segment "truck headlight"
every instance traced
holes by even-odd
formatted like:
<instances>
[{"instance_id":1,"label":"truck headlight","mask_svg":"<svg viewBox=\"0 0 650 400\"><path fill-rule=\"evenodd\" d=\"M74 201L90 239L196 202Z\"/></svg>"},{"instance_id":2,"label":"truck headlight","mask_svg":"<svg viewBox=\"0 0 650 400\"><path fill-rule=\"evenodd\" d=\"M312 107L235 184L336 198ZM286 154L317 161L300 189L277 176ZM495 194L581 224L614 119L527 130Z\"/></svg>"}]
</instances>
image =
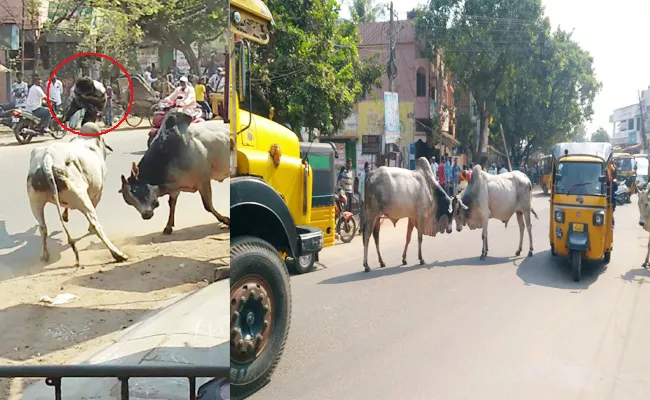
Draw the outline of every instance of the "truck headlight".
<instances>
[{"instance_id":1,"label":"truck headlight","mask_svg":"<svg viewBox=\"0 0 650 400\"><path fill-rule=\"evenodd\" d=\"M560 209L556 209L554 212L554 220L559 223L563 223L565 218L565 214L563 210Z\"/></svg>"},{"instance_id":2,"label":"truck headlight","mask_svg":"<svg viewBox=\"0 0 650 400\"><path fill-rule=\"evenodd\" d=\"M605 218L605 214L604 211L600 211L593 214L593 222L594 226L602 226L604 223Z\"/></svg>"}]
</instances>

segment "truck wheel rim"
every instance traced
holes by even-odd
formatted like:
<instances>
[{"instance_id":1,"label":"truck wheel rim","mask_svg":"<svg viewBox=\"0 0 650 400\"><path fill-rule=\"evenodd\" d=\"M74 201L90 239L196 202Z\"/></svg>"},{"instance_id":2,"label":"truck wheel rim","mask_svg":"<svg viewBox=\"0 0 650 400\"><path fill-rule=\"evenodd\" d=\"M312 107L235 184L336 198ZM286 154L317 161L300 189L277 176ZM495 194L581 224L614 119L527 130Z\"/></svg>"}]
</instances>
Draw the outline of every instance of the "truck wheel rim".
<instances>
[{"instance_id":1,"label":"truck wheel rim","mask_svg":"<svg viewBox=\"0 0 650 400\"><path fill-rule=\"evenodd\" d=\"M306 268L306 267L310 266L312 254L308 254L310 255L300 256L298 260L301 266Z\"/></svg>"},{"instance_id":2,"label":"truck wheel rim","mask_svg":"<svg viewBox=\"0 0 650 400\"><path fill-rule=\"evenodd\" d=\"M241 364L249 363L260 355L264 350L272 333L274 313L274 302L271 289L266 281L258 275L246 275L231 288L231 301L230 350L231 360Z\"/></svg>"}]
</instances>

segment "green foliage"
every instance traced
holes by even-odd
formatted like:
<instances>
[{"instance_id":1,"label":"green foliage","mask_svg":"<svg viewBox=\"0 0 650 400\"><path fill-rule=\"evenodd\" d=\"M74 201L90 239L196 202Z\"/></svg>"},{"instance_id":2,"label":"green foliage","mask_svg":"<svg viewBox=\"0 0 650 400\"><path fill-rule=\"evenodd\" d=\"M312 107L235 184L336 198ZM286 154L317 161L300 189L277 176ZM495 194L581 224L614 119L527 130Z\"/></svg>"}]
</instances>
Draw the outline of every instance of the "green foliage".
<instances>
[{"instance_id":1,"label":"green foliage","mask_svg":"<svg viewBox=\"0 0 650 400\"><path fill-rule=\"evenodd\" d=\"M561 30L552 33L549 20L543 16L541 0L430 0L428 4L418 11L417 31L426 38L428 52L431 57L436 49L441 51L446 68L452 71L460 86L472 92L479 112L482 132L486 129L491 116L496 117L490 127L490 142L501 148L499 125L503 126L507 144L514 164L524 161L535 151L545 149L559 141L572 139L579 134L578 128L593 115L593 100L601 86L595 77L590 55L571 39L570 34ZM462 134L460 139L472 149L478 148L484 139L471 131L468 135Z\"/></svg>"},{"instance_id":2,"label":"green foliage","mask_svg":"<svg viewBox=\"0 0 650 400\"><path fill-rule=\"evenodd\" d=\"M148 38L170 46L183 52L195 74L199 73L199 61L198 56L191 47L194 43L202 44L221 38L225 33L228 26L228 9L226 0L160 0L160 6L154 14L144 16L138 19L137 23L143 30Z\"/></svg>"},{"instance_id":3,"label":"green foliage","mask_svg":"<svg viewBox=\"0 0 650 400\"><path fill-rule=\"evenodd\" d=\"M594 142L609 142L610 138L607 132L603 127L599 127L591 136L591 141Z\"/></svg>"},{"instance_id":4,"label":"green foliage","mask_svg":"<svg viewBox=\"0 0 650 400\"><path fill-rule=\"evenodd\" d=\"M382 4L376 4L374 0L352 0L352 1L349 7L349 11L354 21L359 23L374 22L380 17L384 15L385 10L385 6Z\"/></svg>"},{"instance_id":5,"label":"green foliage","mask_svg":"<svg viewBox=\"0 0 650 400\"><path fill-rule=\"evenodd\" d=\"M554 143L571 140L585 140L584 123L593 115L593 103L595 96L600 89L600 83L595 79L591 56L572 40L569 33L559 30L551 34L548 27L540 33L539 39L530 45L530 51L517 57L517 68L510 80L510 84L502 92L497 100L498 109L497 120L503 124L508 145L516 163L525 159L535 151L551 148Z\"/></svg>"},{"instance_id":6,"label":"green foliage","mask_svg":"<svg viewBox=\"0 0 650 400\"><path fill-rule=\"evenodd\" d=\"M375 59L361 60L356 46L360 40L356 25L339 20L339 6L337 0L317 0L306 2L299 0L269 0L268 5L278 25L268 46L253 46L253 61L252 82L254 97L255 111L265 116L272 105L276 110L275 119L281 123L289 123L296 131L303 127L312 132L315 128L322 134L334 134L343 128L343 122L350 114L363 93L380 84L380 79L383 69Z\"/></svg>"}]
</instances>

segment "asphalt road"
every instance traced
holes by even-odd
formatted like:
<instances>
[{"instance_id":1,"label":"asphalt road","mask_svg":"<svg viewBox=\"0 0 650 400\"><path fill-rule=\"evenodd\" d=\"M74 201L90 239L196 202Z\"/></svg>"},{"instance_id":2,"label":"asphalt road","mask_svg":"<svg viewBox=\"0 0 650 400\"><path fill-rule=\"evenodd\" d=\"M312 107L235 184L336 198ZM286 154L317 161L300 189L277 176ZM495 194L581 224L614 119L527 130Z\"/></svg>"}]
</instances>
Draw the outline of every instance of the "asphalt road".
<instances>
[{"instance_id":1,"label":"asphalt road","mask_svg":"<svg viewBox=\"0 0 650 400\"><path fill-rule=\"evenodd\" d=\"M29 145L19 145L11 133L0 133L0 241L0 281L22 275L26 269L40 262L41 247L38 227L30 208L25 185L31 149L55 141L51 137L34 139ZM113 131L105 136L106 140L115 151L107 157L107 178L102 199L97 208L100 222L107 234L112 240L156 232L162 232L167 220L169 209L166 198L161 199L160 205L152 219L145 221L135 209L125 203L118 191L121 186L120 174L129 175L132 161L139 162L146 149L148 127L142 129ZM216 222L215 218L203 208L199 193L183 193L179 198L176 209L175 230ZM219 183L213 181L213 204L222 214L229 215L229 180ZM54 205L46 205L45 214L51 240L59 240L63 243L67 243ZM88 226L86 219L78 212L71 212L69 227L74 238L86 233ZM66 245L62 254L51 254L53 263L62 257L74 258ZM62 141L68 141L73 136L70 132ZM84 241L99 240L95 236ZM84 242L80 242L80 248L84 248Z\"/></svg>"},{"instance_id":2,"label":"asphalt road","mask_svg":"<svg viewBox=\"0 0 650 400\"><path fill-rule=\"evenodd\" d=\"M293 303L292 324L285 352L270 383L251 399L280 399L516 399L650 399L650 292L650 272L642 268L649 235L639 228L637 202L616 208L615 241L611 264L589 263L580 283L573 283L567 259L550 256L548 239L549 199L536 194L533 204L541 219L533 219L534 257L514 257L518 240L518 226L514 217L507 228L499 221L490 221L489 254L485 261L479 261L481 246L480 231L463 231L424 240L424 267L417 263L417 243L414 237L408 252L408 266L400 267L406 224L402 220L395 229L389 222L382 226L380 244L387 267L380 270L373 244L370 249L371 273L363 273L361 237L321 252L322 267L316 272L291 278ZM529 243L525 234L523 255Z\"/></svg>"}]
</instances>

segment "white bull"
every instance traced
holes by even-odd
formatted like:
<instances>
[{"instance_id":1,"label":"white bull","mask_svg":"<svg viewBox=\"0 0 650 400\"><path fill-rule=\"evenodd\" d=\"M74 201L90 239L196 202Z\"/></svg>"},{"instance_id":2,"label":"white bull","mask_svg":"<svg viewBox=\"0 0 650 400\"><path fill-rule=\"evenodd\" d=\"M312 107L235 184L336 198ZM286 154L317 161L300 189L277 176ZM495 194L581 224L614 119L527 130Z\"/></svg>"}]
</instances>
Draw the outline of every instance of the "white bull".
<instances>
[{"instance_id":1,"label":"white bull","mask_svg":"<svg viewBox=\"0 0 650 400\"><path fill-rule=\"evenodd\" d=\"M644 191L640 191L638 195L638 204L640 215L639 224L646 232L650 232L650 224L647 223L648 219L650 219L650 186ZM650 237L649 239L648 246L645 260L642 266L646 268L649 264L650 250Z\"/></svg>"},{"instance_id":2,"label":"white bull","mask_svg":"<svg viewBox=\"0 0 650 400\"><path fill-rule=\"evenodd\" d=\"M47 227L45 223L44 208L47 203L55 204L69 243L74 252L77 266L79 263L79 254L75 243L81 239L72 239L65 223L68 219L68 209L76 209L83 213L89 223L89 233L81 238L96 234L111 252L112 256L119 262L129 258L109 240L99 222L95 208L101 199L106 175L106 157L112 150L104 141L102 136L77 136L68 142L56 142L44 147L34 149L31 154L27 183L27 190L32 211L38 223L42 239L42 261L47 262L50 256L47 247ZM95 134L102 130L94 123L87 123L81 129L82 133ZM65 211L61 213L61 207L65 207Z\"/></svg>"},{"instance_id":3,"label":"white bull","mask_svg":"<svg viewBox=\"0 0 650 400\"><path fill-rule=\"evenodd\" d=\"M532 206L532 184L526 175L519 171L514 171L497 175L492 175L482 170L481 165L476 165L473 170L471 179L466 189L454 198L454 216L457 231L461 231L466 224L471 230L482 228L482 239L483 243L481 259L485 259L488 252L488 219L498 219L507 224L512 215L516 213L520 231L519 247L515 255L520 256L522 250L524 230L524 220L529 236L530 246L528 256L532 257L533 252L532 229L530 213L538 217Z\"/></svg>"},{"instance_id":4,"label":"white bull","mask_svg":"<svg viewBox=\"0 0 650 400\"><path fill-rule=\"evenodd\" d=\"M431 166L425 158L420 158L416 161L415 170L409 170L393 167L381 167L369 173L365 182L364 217L362 223L364 254L364 268L367 273L370 269L367 260L370 235L373 235L381 268L385 267L379 248L380 217L384 215L394 223L403 218L408 218L409 222L407 230L406 244L403 253L402 262L406 265L406 252L411 239L412 231L414 227L418 229L418 257L421 265L425 263L422 256L421 247L423 235L434 236L438 233L452 233L452 199L448 196L435 179Z\"/></svg>"}]
</instances>

